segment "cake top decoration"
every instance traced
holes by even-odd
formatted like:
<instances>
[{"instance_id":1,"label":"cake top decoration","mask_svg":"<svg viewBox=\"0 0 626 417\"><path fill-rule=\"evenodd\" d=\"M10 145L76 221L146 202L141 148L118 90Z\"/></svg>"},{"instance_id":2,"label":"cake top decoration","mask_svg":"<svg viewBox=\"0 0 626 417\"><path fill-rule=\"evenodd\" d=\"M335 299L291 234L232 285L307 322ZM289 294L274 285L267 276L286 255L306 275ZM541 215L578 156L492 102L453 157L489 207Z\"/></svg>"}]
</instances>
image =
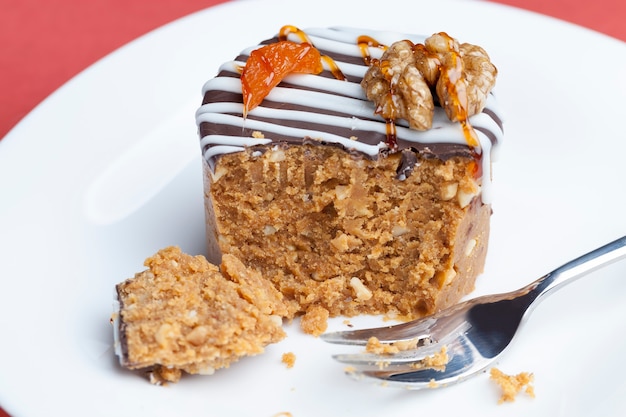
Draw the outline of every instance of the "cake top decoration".
<instances>
[{"instance_id":1,"label":"cake top decoration","mask_svg":"<svg viewBox=\"0 0 626 417\"><path fill-rule=\"evenodd\" d=\"M461 123L468 146L481 153L479 140L468 118L483 111L488 96L495 84L497 69L491 62L487 53L480 46L462 43L442 31L425 39L424 43L414 43L409 40L398 41L388 46L369 36L360 36L357 40L365 64L369 67L361 82L367 98L375 104L375 112L387 121L387 146L392 153L398 149L395 125L396 120L403 119L409 122L410 128L422 131L432 128L436 96L437 103L444 109L449 121ZM332 59L321 54L303 30L291 25L285 25L280 29L277 42L270 43L252 51L241 73L241 80L244 105L243 115L258 106L274 87L291 73L320 74L326 65L337 79L345 80L344 76ZM381 48L384 52L380 58L372 58L369 53L369 47ZM287 41L288 34L295 34L300 42Z\"/></svg>"}]
</instances>

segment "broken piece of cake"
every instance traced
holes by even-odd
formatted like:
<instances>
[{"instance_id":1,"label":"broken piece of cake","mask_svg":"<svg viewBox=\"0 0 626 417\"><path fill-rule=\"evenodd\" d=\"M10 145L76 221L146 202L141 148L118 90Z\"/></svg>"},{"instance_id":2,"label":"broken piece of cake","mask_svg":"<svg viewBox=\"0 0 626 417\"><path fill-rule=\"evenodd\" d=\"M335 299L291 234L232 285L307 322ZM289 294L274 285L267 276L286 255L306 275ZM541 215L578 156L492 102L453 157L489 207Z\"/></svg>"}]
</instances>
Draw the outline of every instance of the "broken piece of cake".
<instances>
[{"instance_id":1,"label":"broken piece of cake","mask_svg":"<svg viewBox=\"0 0 626 417\"><path fill-rule=\"evenodd\" d=\"M222 66L217 76L205 83L203 103L196 114L204 165L205 202L209 259L217 263L226 253L259 270L284 296L291 316L328 310L328 315L382 314L401 319L414 319L450 306L473 289L477 277L483 270L488 245L491 210L490 194L492 151L501 142L503 134L501 115L492 91L498 72L482 47L460 42L443 32L428 37L344 28L301 29L285 25L275 37L250 48Z\"/></svg>"},{"instance_id":2,"label":"broken piece of cake","mask_svg":"<svg viewBox=\"0 0 626 417\"><path fill-rule=\"evenodd\" d=\"M282 295L256 271L246 267L233 256L224 255L220 268L210 263L202 256L193 256L183 253L176 247L167 247L145 261L146 270L115 286L120 310L114 315L115 349L122 366L131 369L140 369L148 371L151 381L156 384L179 381L182 371L192 374L211 374L217 369L226 367L243 357L262 353L266 345L277 342L286 337L282 327L282 318L287 312Z\"/></svg>"}]
</instances>

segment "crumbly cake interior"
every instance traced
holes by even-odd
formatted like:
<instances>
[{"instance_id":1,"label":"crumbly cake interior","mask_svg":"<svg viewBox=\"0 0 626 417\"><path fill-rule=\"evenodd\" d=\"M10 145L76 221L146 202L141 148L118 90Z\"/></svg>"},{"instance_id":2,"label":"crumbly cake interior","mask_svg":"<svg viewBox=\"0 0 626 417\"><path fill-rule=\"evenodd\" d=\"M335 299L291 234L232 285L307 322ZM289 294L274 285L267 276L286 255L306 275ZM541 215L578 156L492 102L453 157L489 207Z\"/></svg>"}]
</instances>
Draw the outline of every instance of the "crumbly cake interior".
<instances>
[{"instance_id":1,"label":"crumbly cake interior","mask_svg":"<svg viewBox=\"0 0 626 417\"><path fill-rule=\"evenodd\" d=\"M401 162L399 153L374 160L336 147L310 145L290 146L277 144L220 156L214 172L204 163L208 241L216 259L220 253L233 255L268 278L285 297L290 316L305 313L314 306L326 309L330 315L384 314L403 319L419 317L449 306L473 289L476 277L483 271L489 230L490 205L482 203L476 173L477 161L470 157L432 158L419 160L410 176L403 180L397 179L397 170Z\"/></svg>"},{"instance_id":2,"label":"crumbly cake interior","mask_svg":"<svg viewBox=\"0 0 626 417\"><path fill-rule=\"evenodd\" d=\"M130 369L149 369L152 383L175 382L180 378L182 370L193 374L212 374L216 369L227 367L242 357L262 353L267 344L277 342L285 337L281 317L287 313L280 293L257 272L244 266L241 262L231 255L224 255L220 269L206 260L203 256L192 256L182 253L178 247L168 247L146 260L145 264L149 269L117 285L118 299L120 303L119 332L122 353L121 364Z\"/></svg>"}]
</instances>

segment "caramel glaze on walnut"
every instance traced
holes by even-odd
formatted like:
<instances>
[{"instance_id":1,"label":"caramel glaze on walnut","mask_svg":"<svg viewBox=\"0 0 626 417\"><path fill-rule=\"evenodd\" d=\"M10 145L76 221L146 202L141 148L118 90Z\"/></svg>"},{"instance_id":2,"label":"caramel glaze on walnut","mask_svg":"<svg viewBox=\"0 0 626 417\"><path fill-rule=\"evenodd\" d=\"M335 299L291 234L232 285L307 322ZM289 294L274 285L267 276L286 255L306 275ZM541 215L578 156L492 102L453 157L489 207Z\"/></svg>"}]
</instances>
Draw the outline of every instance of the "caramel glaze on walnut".
<instances>
[{"instance_id":1,"label":"caramel glaze on walnut","mask_svg":"<svg viewBox=\"0 0 626 417\"><path fill-rule=\"evenodd\" d=\"M451 121L465 123L470 116L480 113L485 106L487 96L494 86L498 70L490 61L488 54L481 47L465 43L461 44L455 39L442 32L433 35L425 40L424 44L415 44L408 40L404 40L393 43L385 52L379 60L373 60L362 82L368 98L376 104L376 112L390 122L401 118L407 120L412 128L419 130L427 130L432 127L435 99L444 110Z\"/></svg>"}]
</instances>

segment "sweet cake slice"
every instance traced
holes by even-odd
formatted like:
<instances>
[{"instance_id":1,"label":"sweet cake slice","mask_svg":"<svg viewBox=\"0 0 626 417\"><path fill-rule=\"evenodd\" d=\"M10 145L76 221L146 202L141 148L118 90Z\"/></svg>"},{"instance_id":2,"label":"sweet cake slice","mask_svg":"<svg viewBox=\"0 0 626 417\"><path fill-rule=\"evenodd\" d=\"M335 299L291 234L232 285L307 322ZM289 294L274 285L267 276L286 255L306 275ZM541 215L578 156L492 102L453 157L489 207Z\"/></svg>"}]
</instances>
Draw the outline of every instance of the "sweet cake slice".
<instances>
[{"instance_id":1,"label":"sweet cake slice","mask_svg":"<svg viewBox=\"0 0 626 417\"><path fill-rule=\"evenodd\" d=\"M274 37L250 48L220 68L218 75L203 86L204 100L196 115L203 158L207 236L210 261L217 263L225 256L234 256L266 277L283 296L291 317L313 311L330 315L383 314L407 320L450 306L473 289L476 278L483 270L488 245L491 210L490 193L492 151L502 139L502 121L492 90L497 72L483 48L462 43L442 32L428 37L342 28L301 30L287 25Z\"/></svg>"},{"instance_id":2,"label":"sweet cake slice","mask_svg":"<svg viewBox=\"0 0 626 417\"><path fill-rule=\"evenodd\" d=\"M192 256L182 253L178 247L170 247L161 250L144 262L148 269L121 283L116 286L118 311L114 316L115 346L121 365L129 369L139 369L148 371L152 383L177 382L183 371L193 374L211 374L217 369L226 367L243 357L262 353L266 345L277 342L286 336L282 328L282 318L287 312L280 293L257 272L246 267L233 256L223 255L221 268L209 263L203 256Z\"/></svg>"}]
</instances>

